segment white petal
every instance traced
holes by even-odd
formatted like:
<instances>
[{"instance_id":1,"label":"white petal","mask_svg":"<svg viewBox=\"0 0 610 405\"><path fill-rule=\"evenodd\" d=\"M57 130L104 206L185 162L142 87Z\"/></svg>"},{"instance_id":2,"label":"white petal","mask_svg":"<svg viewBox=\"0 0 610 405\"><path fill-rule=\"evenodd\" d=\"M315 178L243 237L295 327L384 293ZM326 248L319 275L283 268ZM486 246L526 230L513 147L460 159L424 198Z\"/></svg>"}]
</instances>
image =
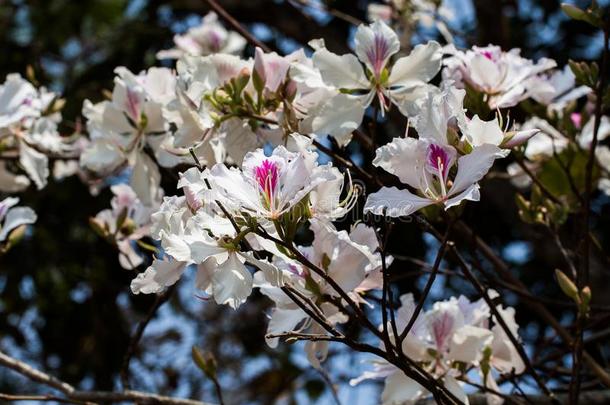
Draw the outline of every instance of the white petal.
<instances>
[{"instance_id":1,"label":"white petal","mask_svg":"<svg viewBox=\"0 0 610 405\"><path fill-rule=\"evenodd\" d=\"M415 401L423 396L425 389L420 385L401 371L398 371L387 378L386 377L384 389L382 393L382 401L383 405L399 405L412 402L409 401Z\"/></svg>"},{"instance_id":2,"label":"white petal","mask_svg":"<svg viewBox=\"0 0 610 405\"><path fill-rule=\"evenodd\" d=\"M182 236L171 233L166 235L165 231L162 236L162 246L166 253L176 260L184 262L191 262L192 260L191 250L189 246Z\"/></svg>"},{"instance_id":3,"label":"white petal","mask_svg":"<svg viewBox=\"0 0 610 405\"><path fill-rule=\"evenodd\" d=\"M448 358L454 361L458 361L466 363L471 363L479 361L482 357L483 351L485 347L490 345L493 338L492 332L488 329L466 325L456 330L454 333L449 346Z\"/></svg>"},{"instance_id":4,"label":"white petal","mask_svg":"<svg viewBox=\"0 0 610 405\"><path fill-rule=\"evenodd\" d=\"M494 145L488 144L484 144L476 148L470 154L462 156L458 160L458 171L452 187L449 191L448 195L454 195L461 192L480 180L485 176L492 166L499 153L502 156L502 150Z\"/></svg>"},{"instance_id":5,"label":"white petal","mask_svg":"<svg viewBox=\"0 0 610 405\"><path fill-rule=\"evenodd\" d=\"M448 374L443 378L444 387L445 386L449 392L450 392L457 398L465 405L469 405L469 400L467 395L458 381L453 377Z\"/></svg>"},{"instance_id":6,"label":"white petal","mask_svg":"<svg viewBox=\"0 0 610 405\"><path fill-rule=\"evenodd\" d=\"M458 194L453 196L445 201L444 205L446 210L452 207L460 204L463 200L476 201L480 201L480 188L478 184L473 184L468 187L463 191Z\"/></svg>"},{"instance_id":7,"label":"white petal","mask_svg":"<svg viewBox=\"0 0 610 405\"><path fill-rule=\"evenodd\" d=\"M270 320L267 329L267 334L280 334L280 333L293 331L300 322L304 320L307 316L300 308L294 309L275 308L272 312ZM267 345L272 348L277 347L279 338L265 338Z\"/></svg>"},{"instance_id":8,"label":"white petal","mask_svg":"<svg viewBox=\"0 0 610 405\"><path fill-rule=\"evenodd\" d=\"M119 262L122 268L129 270L131 270L139 266L144 261L141 255L135 250L131 240L129 239L125 239L117 242L117 246L119 250Z\"/></svg>"},{"instance_id":9,"label":"white petal","mask_svg":"<svg viewBox=\"0 0 610 405\"><path fill-rule=\"evenodd\" d=\"M398 217L407 216L426 206L433 204L433 200L417 196L406 190L400 190L395 187L384 187L376 193L369 194L364 209L365 214L369 212L378 215L384 215L384 211L389 217Z\"/></svg>"},{"instance_id":10,"label":"white petal","mask_svg":"<svg viewBox=\"0 0 610 405\"><path fill-rule=\"evenodd\" d=\"M188 245L190 252L190 259L196 263L201 263L208 259L211 256L215 256L220 255L219 258L220 259L226 255L226 249L219 246L216 240L208 235L204 229L194 236L192 235L187 238Z\"/></svg>"},{"instance_id":11,"label":"white petal","mask_svg":"<svg viewBox=\"0 0 610 405\"><path fill-rule=\"evenodd\" d=\"M160 198L160 184L161 176L157 165L145 152L138 152L135 157L135 161L130 182L131 186L136 193L143 204L150 206Z\"/></svg>"},{"instance_id":12,"label":"white petal","mask_svg":"<svg viewBox=\"0 0 610 405\"><path fill-rule=\"evenodd\" d=\"M388 172L397 176L403 184L407 184L415 188L421 188L423 168L425 163L427 144L419 141L413 138L394 138L391 142L377 149L375 158L373 161L373 165L380 167Z\"/></svg>"},{"instance_id":13,"label":"white petal","mask_svg":"<svg viewBox=\"0 0 610 405\"><path fill-rule=\"evenodd\" d=\"M156 293L171 285L175 284L182 274L186 267L185 263L171 260L169 261L155 259L150 267L147 268L145 272L139 274L131 283L131 289L134 294L144 293L145 294Z\"/></svg>"},{"instance_id":14,"label":"white petal","mask_svg":"<svg viewBox=\"0 0 610 405\"><path fill-rule=\"evenodd\" d=\"M359 59L366 64L370 71L379 76L381 71L385 66L392 55L399 51L400 47L400 43L395 32L382 21L377 21L369 26L362 24L359 26L354 37L355 47L355 51Z\"/></svg>"},{"instance_id":15,"label":"white petal","mask_svg":"<svg viewBox=\"0 0 610 405\"><path fill-rule=\"evenodd\" d=\"M20 155L19 162L29 177L36 185L39 190L45 187L47 183L47 179L49 175L48 160L47 156L37 151L29 146L24 142L20 140Z\"/></svg>"},{"instance_id":16,"label":"white petal","mask_svg":"<svg viewBox=\"0 0 610 405\"><path fill-rule=\"evenodd\" d=\"M219 304L227 304L234 309L238 307L244 302L250 294L252 289L252 276L241 261L239 260L237 255L233 253L229 255L228 259L219 265L212 276L213 286L213 294L215 301Z\"/></svg>"},{"instance_id":17,"label":"white petal","mask_svg":"<svg viewBox=\"0 0 610 405\"><path fill-rule=\"evenodd\" d=\"M325 83L338 89L344 88L347 89L366 89L370 87L370 84L364 73L362 66L356 57L351 54L347 54L340 56L333 53L323 47L314 53L312 59L315 67L319 69L322 77Z\"/></svg>"},{"instance_id":18,"label":"white petal","mask_svg":"<svg viewBox=\"0 0 610 405\"><path fill-rule=\"evenodd\" d=\"M119 166L126 160L119 148L109 141L104 139L95 139L88 148L84 150L80 157L80 165L90 170L99 173L107 173L111 172Z\"/></svg>"},{"instance_id":19,"label":"white petal","mask_svg":"<svg viewBox=\"0 0 610 405\"><path fill-rule=\"evenodd\" d=\"M346 94L337 94L337 95L313 108L308 112L308 116L302 123L302 130L305 132L311 132L320 135L329 135L335 138L341 147L347 145L351 139L351 133L360 126L365 112L364 97L354 96Z\"/></svg>"},{"instance_id":20,"label":"white petal","mask_svg":"<svg viewBox=\"0 0 610 405\"><path fill-rule=\"evenodd\" d=\"M260 260L255 258L251 252L239 252L238 254L244 258L248 263L254 266L260 270L264 276L264 281L274 287L280 287L284 286L285 278L282 271L276 266L269 262L265 260Z\"/></svg>"},{"instance_id":21,"label":"white petal","mask_svg":"<svg viewBox=\"0 0 610 405\"><path fill-rule=\"evenodd\" d=\"M409 55L397 60L392 69L389 79L389 86L412 87L423 84L429 81L439 72L441 65L441 59L442 55L440 51L441 47L438 43L434 41L427 42L429 43L417 45Z\"/></svg>"}]
</instances>

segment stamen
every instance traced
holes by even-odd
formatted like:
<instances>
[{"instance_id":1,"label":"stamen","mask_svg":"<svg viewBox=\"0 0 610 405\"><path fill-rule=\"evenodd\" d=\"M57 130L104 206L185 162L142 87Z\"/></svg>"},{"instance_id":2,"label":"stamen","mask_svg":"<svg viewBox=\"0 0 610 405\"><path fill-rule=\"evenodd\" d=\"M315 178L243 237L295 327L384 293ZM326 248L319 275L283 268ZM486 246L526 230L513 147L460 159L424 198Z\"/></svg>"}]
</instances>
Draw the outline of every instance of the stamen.
<instances>
[{"instance_id":1,"label":"stamen","mask_svg":"<svg viewBox=\"0 0 610 405\"><path fill-rule=\"evenodd\" d=\"M456 152L451 146L443 146L434 144L430 144L428 147L425 168L429 173L437 177L440 184L442 197L446 197L447 193L446 183L450 168L452 167L455 160Z\"/></svg>"},{"instance_id":2,"label":"stamen","mask_svg":"<svg viewBox=\"0 0 610 405\"><path fill-rule=\"evenodd\" d=\"M271 207L274 201L274 197L278 182L279 172L277 164L269 160L264 160L261 165L254 168L254 176L258 184L263 197L269 208Z\"/></svg>"}]
</instances>

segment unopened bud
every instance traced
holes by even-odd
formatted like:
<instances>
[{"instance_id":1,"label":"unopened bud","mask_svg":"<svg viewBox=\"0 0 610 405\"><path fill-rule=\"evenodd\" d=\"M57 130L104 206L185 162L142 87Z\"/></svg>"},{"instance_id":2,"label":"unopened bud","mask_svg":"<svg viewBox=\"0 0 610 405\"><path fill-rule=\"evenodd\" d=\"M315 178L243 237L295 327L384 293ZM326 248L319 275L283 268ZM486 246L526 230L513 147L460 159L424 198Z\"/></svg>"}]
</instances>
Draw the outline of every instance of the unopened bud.
<instances>
[{"instance_id":1,"label":"unopened bud","mask_svg":"<svg viewBox=\"0 0 610 405\"><path fill-rule=\"evenodd\" d=\"M578 290L576 286L569 278L569 277L562 272L556 268L555 273L559 285L561 289L565 295L571 298L578 304L580 303L580 299L578 294Z\"/></svg>"}]
</instances>

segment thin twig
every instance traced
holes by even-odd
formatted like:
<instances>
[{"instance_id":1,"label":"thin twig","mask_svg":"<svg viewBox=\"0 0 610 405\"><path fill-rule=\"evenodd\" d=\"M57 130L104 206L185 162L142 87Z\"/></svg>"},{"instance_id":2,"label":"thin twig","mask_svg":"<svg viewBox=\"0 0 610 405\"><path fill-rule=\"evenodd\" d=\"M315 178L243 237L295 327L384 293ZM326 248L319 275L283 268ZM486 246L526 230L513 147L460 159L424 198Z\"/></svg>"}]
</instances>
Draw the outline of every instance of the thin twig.
<instances>
[{"instance_id":1,"label":"thin twig","mask_svg":"<svg viewBox=\"0 0 610 405\"><path fill-rule=\"evenodd\" d=\"M223 19L234 29L241 35L249 42L254 45L260 48L265 52L270 52L271 50L269 47L260 41L249 32L249 31L242 27L240 23L234 18L215 0L205 0L210 7Z\"/></svg>"},{"instance_id":2,"label":"thin twig","mask_svg":"<svg viewBox=\"0 0 610 405\"><path fill-rule=\"evenodd\" d=\"M449 241L448 238L450 229L448 227L447 231L443 237L434 262L431 273L423 290L422 295L405 328L400 334L398 340L399 347L402 343L412 328L422 309L429 293L434 282L447 247Z\"/></svg>"},{"instance_id":3,"label":"thin twig","mask_svg":"<svg viewBox=\"0 0 610 405\"><path fill-rule=\"evenodd\" d=\"M149 310L144 320L139 323L136 330L131 338L126 352L124 356L120 373L120 378L124 389L130 389L129 376L129 366L132 358L147 326L154 317L157 311L170 297L174 291L176 284L174 284L161 294L156 296L153 304Z\"/></svg>"}]
</instances>

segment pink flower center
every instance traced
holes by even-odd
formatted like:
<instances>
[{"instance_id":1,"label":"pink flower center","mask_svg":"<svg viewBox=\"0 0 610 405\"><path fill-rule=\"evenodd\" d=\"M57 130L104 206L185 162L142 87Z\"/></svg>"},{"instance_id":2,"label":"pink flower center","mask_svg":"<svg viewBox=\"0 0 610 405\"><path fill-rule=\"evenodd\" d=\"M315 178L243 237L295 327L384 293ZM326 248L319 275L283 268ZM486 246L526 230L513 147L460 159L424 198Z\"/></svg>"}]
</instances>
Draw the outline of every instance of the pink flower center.
<instances>
[{"instance_id":1,"label":"pink flower center","mask_svg":"<svg viewBox=\"0 0 610 405\"><path fill-rule=\"evenodd\" d=\"M259 166L255 167L254 172L254 176L267 203L271 203L273 195L276 189L278 181L279 174L279 170L277 164L269 160L264 160Z\"/></svg>"},{"instance_id":2,"label":"pink flower center","mask_svg":"<svg viewBox=\"0 0 610 405\"><path fill-rule=\"evenodd\" d=\"M445 182L449 171L453 163L454 155L450 153L449 147L445 147L434 144L429 144L427 152L427 167L430 172L438 177L443 182Z\"/></svg>"},{"instance_id":3,"label":"pink flower center","mask_svg":"<svg viewBox=\"0 0 610 405\"><path fill-rule=\"evenodd\" d=\"M486 58L491 61L493 61L493 56L492 52L488 51L481 51L481 54Z\"/></svg>"},{"instance_id":4,"label":"pink flower center","mask_svg":"<svg viewBox=\"0 0 610 405\"><path fill-rule=\"evenodd\" d=\"M375 35L373 47L367 50L366 55L373 68L373 72L376 78L379 78L382 70L384 67L386 58L388 57L389 49L388 44L385 38L380 34L376 33Z\"/></svg>"}]
</instances>

